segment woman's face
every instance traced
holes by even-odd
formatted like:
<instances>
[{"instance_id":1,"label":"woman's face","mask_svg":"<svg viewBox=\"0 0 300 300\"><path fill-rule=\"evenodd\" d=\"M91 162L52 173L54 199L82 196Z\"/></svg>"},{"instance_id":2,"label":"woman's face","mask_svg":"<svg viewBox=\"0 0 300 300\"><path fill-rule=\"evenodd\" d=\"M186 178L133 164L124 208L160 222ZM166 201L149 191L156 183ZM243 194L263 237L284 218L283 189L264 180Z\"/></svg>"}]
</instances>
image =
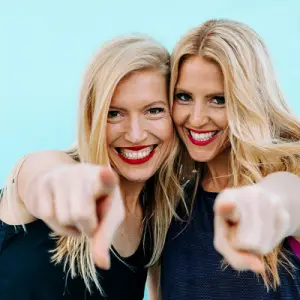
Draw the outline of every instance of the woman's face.
<instances>
[{"instance_id":1,"label":"woman's face","mask_svg":"<svg viewBox=\"0 0 300 300\"><path fill-rule=\"evenodd\" d=\"M132 73L119 83L114 93L109 110L107 122L107 140L109 157L112 165L120 176L130 181L146 182L159 168L167 157L171 150L172 141L174 137L172 121L169 110L167 84L166 79L161 72L153 70L143 70Z\"/></svg>"},{"instance_id":2,"label":"woman's face","mask_svg":"<svg viewBox=\"0 0 300 300\"><path fill-rule=\"evenodd\" d=\"M227 115L225 105L223 76L220 67L215 63L197 55L193 55L185 59L180 66L178 79L174 93L173 118L176 128L190 155L195 161L204 162L209 162L213 160L222 153L228 144L228 133L227 129L228 123Z\"/></svg>"}]
</instances>

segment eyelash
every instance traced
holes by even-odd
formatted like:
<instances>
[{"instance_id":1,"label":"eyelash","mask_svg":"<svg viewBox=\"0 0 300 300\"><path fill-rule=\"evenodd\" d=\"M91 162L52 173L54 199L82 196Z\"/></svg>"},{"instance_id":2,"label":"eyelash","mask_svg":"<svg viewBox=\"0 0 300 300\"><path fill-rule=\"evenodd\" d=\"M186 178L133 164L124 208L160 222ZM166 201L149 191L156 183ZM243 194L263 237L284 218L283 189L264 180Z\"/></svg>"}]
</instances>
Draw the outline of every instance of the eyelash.
<instances>
[{"instance_id":1,"label":"eyelash","mask_svg":"<svg viewBox=\"0 0 300 300\"><path fill-rule=\"evenodd\" d=\"M175 100L176 100L182 103L187 104L190 100L191 102L192 98L189 94L185 93L177 93L175 96ZM211 99L211 103L213 100L217 100L218 103L212 103L220 106L225 104L225 98L222 96L215 96L215 97ZM184 100L181 98L185 97L188 98Z\"/></svg>"},{"instance_id":2,"label":"eyelash","mask_svg":"<svg viewBox=\"0 0 300 300\"><path fill-rule=\"evenodd\" d=\"M161 107L154 107L152 108L151 108L147 110L147 114L153 115L157 115L161 113L164 113L165 111L165 109ZM120 116L121 115L120 111L114 110L108 112L108 119L114 119Z\"/></svg>"},{"instance_id":3,"label":"eyelash","mask_svg":"<svg viewBox=\"0 0 300 300\"><path fill-rule=\"evenodd\" d=\"M192 97L188 94L186 93L178 93L175 95L175 99L181 102L186 102L190 101ZM182 97L186 97L189 99L182 99Z\"/></svg>"},{"instance_id":4,"label":"eyelash","mask_svg":"<svg viewBox=\"0 0 300 300\"><path fill-rule=\"evenodd\" d=\"M222 103L214 103L217 105L225 105L225 98L222 96L215 96L212 100L222 101L220 102Z\"/></svg>"},{"instance_id":5,"label":"eyelash","mask_svg":"<svg viewBox=\"0 0 300 300\"><path fill-rule=\"evenodd\" d=\"M116 111L109 111L108 114L108 119L112 119L117 118L120 114L120 112L115 110ZM113 115L110 115L115 113L119 115L117 116L111 116Z\"/></svg>"},{"instance_id":6,"label":"eyelash","mask_svg":"<svg viewBox=\"0 0 300 300\"><path fill-rule=\"evenodd\" d=\"M157 115L157 114L165 112L165 109L161 107L154 107L149 109L148 110L149 114L153 115ZM154 111L159 111L156 113L150 113Z\"/></svg>"}]
</instances>

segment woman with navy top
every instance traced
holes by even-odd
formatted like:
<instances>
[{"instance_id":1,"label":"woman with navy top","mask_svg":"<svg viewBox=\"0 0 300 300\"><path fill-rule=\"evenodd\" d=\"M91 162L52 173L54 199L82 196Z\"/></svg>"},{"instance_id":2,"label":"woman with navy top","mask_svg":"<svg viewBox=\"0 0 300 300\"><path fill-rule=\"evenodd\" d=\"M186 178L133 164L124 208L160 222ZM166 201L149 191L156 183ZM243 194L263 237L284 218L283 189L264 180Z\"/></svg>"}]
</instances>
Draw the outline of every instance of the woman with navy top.
<instances>
[{"instance_id":1,"label":"woman with navy top","mask_svg":"<svg viewBox=\"0 0 300 300\"><path fill-rule=\"evenodd\" d=\"M186 200L192 212L189 217L179 205L178 213L184 221L174 219L169 230L161 262L161 291L163 300L181 300L185 299L202 300L272 300L300 299L300 248L297 240L300 236L300 180L296 175L300 176L300 124L287 106L276 79L268 52L261 38L249 26L228 20L210 20L186 33L177 44L172 55L171 66L171 95L173 102L173 121L192 161L195 178L186 184Z\"/></svg>"}]
</instances>

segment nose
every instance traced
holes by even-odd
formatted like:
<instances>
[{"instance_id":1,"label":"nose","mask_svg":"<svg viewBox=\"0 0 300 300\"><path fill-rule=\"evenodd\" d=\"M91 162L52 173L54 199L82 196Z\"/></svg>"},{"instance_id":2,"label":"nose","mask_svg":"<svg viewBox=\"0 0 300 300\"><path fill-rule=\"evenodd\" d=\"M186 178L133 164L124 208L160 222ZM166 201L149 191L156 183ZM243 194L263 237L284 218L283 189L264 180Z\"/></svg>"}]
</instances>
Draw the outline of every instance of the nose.
<instances>
[{"instance_id":1,"label":"nose","mask_svg":"<svg viewBox=\"0 0 300 300\"><path fill-rule=\"evenodd\" d=\"M133 144L139 144L143 142L147 137L147 131L143 123L143 119L142 121L139 117L134 117L129 120L128 125L125 131L125 139L129 142Z\"/></svg>"},{"instance_id":2,"label":"nose","mask_svg":"<svg viewBox=\"0 0 300 300\"><path fill-rule=\"evenodd\" d=\"M189 123L192 127L197 128L199 128L203 126L209 122L210 120L208 112L204 104L203 106L202 103L198 102L198 104L196 101L190 112L189 119Z\"/></svg>"}]
</instances>

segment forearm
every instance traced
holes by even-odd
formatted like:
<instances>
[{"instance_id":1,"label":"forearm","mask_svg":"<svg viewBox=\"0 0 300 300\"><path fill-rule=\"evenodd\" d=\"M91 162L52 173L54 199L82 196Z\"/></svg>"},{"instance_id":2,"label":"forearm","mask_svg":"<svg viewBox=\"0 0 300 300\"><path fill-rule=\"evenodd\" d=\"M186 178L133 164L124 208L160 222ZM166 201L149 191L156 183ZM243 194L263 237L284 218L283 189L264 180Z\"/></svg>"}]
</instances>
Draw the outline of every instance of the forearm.
<instances>
[{"instance_id":1,"label":"forearm","mask_svg":"<svg viewBox=\"0 0 300 300\"><path fill-rule=\"evenodd\" d=\"M287 235L291 236L300 237L300 179L298 176L288 172L276 172L265 177L260 183L264 188L277 195L280 196L287 211L289 216L289 227Z\"/></svg>"}]
</instances>

